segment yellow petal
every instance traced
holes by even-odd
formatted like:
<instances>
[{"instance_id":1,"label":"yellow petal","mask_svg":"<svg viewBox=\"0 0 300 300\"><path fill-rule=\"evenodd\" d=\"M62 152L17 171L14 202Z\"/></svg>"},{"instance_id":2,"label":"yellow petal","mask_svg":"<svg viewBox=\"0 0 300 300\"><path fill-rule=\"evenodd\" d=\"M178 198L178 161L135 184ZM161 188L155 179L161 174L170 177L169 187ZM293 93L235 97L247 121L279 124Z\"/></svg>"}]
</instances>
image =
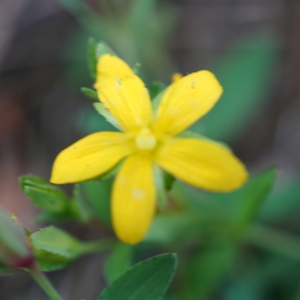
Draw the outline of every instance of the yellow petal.
<instances>
[{"instance_id":1,"label":"yellow petal","mask_svg":"<svg viewBox=\"0 0 300 300\"><path fill-rule=\"evenodd\" d=\"M153 131L158 135L167 135L172 136L181 132L191 125L197 120L207 113L214 105L220 97L223 90L216 78L210 71L200 71L186 76L178 80L169 87L164 94L155 116L153 124Z\"/></svg>"},{"instance_id":2,"label":"yellow petal","mask_svg":"<svg viewBox=\"0 0 300 300\"><path fill-rule=\"evenodd\" d=\"M168 172L179 179L191 185L205 190L223 192L228 192L236 189L243 185L247 179L248 175L244 165L231 153L229 149L211 141L196 139L169 139L156 154L155 162Z\"/></svg>"},{"instance_id":3,"label":"yellow petal","mask_svg":"<svg viewBox=\"0 0 300 300\"><path fill-rule=\"evenodd\" d=\"M114 182L112 200L112 213L114 229L119 239L128 244L135 244L142 240L150 225L155 211L155 190L153 174L151 161L149 157L138 154L127 158L121 168Z\"/></svg>"},{"instance_id":4,"label":"yellow petal","mask_svg":"<svg viewBox=\"0 0 300 300\"><path fill-rule=\"evenodd\" d=\"M95 86L100 100L104 105L119 121L123 130L126 131L136 132L139 128L148 126L152 118L152 114L151 103L148 91L141 79L135 75L131 68L122 60L109 54L101 56L98 62L97 69L97 80Z\"/></svg>"},{"instance_id":5,"label":"yellow petal","mask_svg":"<svg viewBox=\"0 0 300 300\"><path fill-rule=\"evenodd\" d=\"M53 183L59 184L79 182L97 177L109 170L124 157L132 153L132 148L127 136L123 133L117 132L100 132L89 135L70 146L59 153L54 162L50 181Z\"/></svg>"}]
</instances>

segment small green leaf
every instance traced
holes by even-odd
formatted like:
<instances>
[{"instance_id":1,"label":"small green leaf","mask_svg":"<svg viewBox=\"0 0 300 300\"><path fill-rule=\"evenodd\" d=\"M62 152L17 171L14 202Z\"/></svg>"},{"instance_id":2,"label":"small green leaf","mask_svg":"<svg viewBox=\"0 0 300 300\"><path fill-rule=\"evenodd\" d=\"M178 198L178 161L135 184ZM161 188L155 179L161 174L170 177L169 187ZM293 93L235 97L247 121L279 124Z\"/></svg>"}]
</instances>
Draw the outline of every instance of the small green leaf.
<instances>
[{"instance_id":1,"label":"small green leaf","mask_svg":"<svg viewBox=\"0 0 300 300\"><path fill-rule=\"evenodd\" d=\"M86 223L87 222L92 219L92 210L87 200L81 184L80 185L79 183L74 185L73 193L74 199L72 208L72 212L75 217L79 220Z\"/></svg>"},{"instance_id":2,"label":"small green leaf","mask_svg":"<svg viewBox=\"0 0 300 300\"><path fill-rule=\"evenodd\" d=\"M257 215L261 206L266 198L270 193L276 179L277 172L277 168L270 168L270 169L258 175L252 177L244 187L236 192L232 193L232 199L235 199L235 206L233 218L234 218L234 223L238 230L242 228L252 222Z\"/></svg>"},{"instance_id":3,"label":"small green leaf","mask_svg":"<svg viewBox=\"0 0 300 300\"><path fill-rule=\"evenodd\" d=\"M33 221L34 221L34 223L53 222L59 222L71 219L75 217L75 219L77 219L77 215L74 215L73 212L69 213L61 214L45 212L42 212L42 213L36 216Z\"/></svg>"},{"instance_id":4,"label":"small green leaf","mask_svg":"<svg viewBox=\"0 0 300 300\"><path fill-rule=\"evenodd\" d=\"M99 102L98 96L96 91L92 89L84 87L81 87L80 89L82 93L86 95L88 97L94 100L98 100Z\"/></svg>"},{"instance_id":5,"label":"small green leaf","mask_svg":"<svg viewBox=\"0 0 300 300\"><path fill-rule=\"evenodd\" d=\"M38 266L40 270L45 272L57 270L64 268L65 266L71 262L71 260L70 259L60 255L49 252L48 251L35 249L34 251L35 257L36 257Z\"/></svg>"},{"instance_id":6,"label":"small green leaf","mask_svg":"<svg viewBox=\"0 0 300 300\"><path fill-rule=\"evenodd\" d=\"M141 65L140 63L136 63L134 67L133 68L134 73L137 75L138 75L140 71Z\"/></svg>"},{"instance_id":7,"label":"small green leaf","mask_svg":"<svg viewBox=\"0 0 300 300\"><path fill-rule=\"evenodd\" d=\"M167 207L167 198L166 193L165 182L164 171L160 168L158 166L154 166L154 173L155 185L157 194L157 198L158 208L159 206L160 210L165 211Z\"/></svg>"},{"instance_id":8,"label":"small green leaf","mask_svg":"<svg viewBox=\"0 0 300 300\"><path fill-rule=\"evenodd\" d=\"M121 130L121 128L119 123L117 119L105 108L103 104L99 102L94 102L93 105L97 112L101 115L111 124L118 129Z\"/></svg>"},{"instance_id":9,"label":"small green leaf","mask_svg":"<svg viewBox=\"0 0 300 300\"><path fill-rule=\"evenodd\" d=\"M175 272L177 265L177 258L175 254L163 254L148 259L136 264L110 284L101 294L98 300L114 300L118 299L127 300L159 300L165 293L170 284Z\"/></svg>"},{"instance_id":10,"label":"small green leaf","mask_svg":"<svg viewBox=\"0 0 300 300\"><path fill-rule=\"evenodd\" d=\"M94 79L96 79L97 67L97 54L96 56L97 42L92 38L91 37L88 41L88 63L91 76Z\"/></svg>"},{"instance_id":11,"label":"small green leaf","mask_svg":"<svg viewBox=\"0 0 300 300\"><path fill-rule=\"evenodd\" d=\"M100 42L97 44L96 51L96 56L98 60L102 55L107 54L108 54L112 55L117 56L113 50L105 43L104 42Z\"/></svg>"},{"instance_id":12,"label":"small green leaf","mask_svg":"<svg viewBox=\"0 0 300 300\"><path fill-rule=\"evenodd\" d=\"M290 259L293 259L298 262L300 261L300 240L298 236L294 234L291 234L285 231L275 229L269 226L265 226L260 224L254 224L248 228L242 236L240 236L240 240L249 243L254 244L269 251L285 256Z\"/></svg>"},{"instance_id":13,"label":"small green leaf","mask_svg":"<svg viewBox=\"0 0 300 300\"><path fill-rule=\"evenodd\" d=\"M199 251L189 257L187 265L185 267L186 282L187 286L186 288L188 295L185 295L184 299L190 300L199 299L206 299L211 291L216 289L217 286L225 275L229 270L233 263L235 255L236 254L234 245L222 242L224 243L218 243L207 246L203 249L199 249Z\"/></svg>"},{"instance_id":14,"label":"small green leaf","mask_svg":"<svg viewBox=\"0 0 300 300\"><path fill-rule=\"evenodd\" d=\"M90 134L95 132L104 131L117 131L117 129L113 126L101 115L93 108L95 107L88 107L80 112L78 123L79 128L86 134Z\"/></svg>"},{"instance_id":15,"label":"small green leaf","mask_svg":"<svg viewBox=\"0 0 300 300\"><path fill-rule=\"evenodd\" d=\"M175 181L175 177L172 175L166 172L164 172L164 177L165 187L166 191L170 191L171 190L173 185Z\"/></svg>"},{"instance_id":16,"label":"small green leaf","mask_svg":"<svg viewBox=\"0 0 300 300\"><path fill-rule=\"evenodd\" d=\"M0 208L0 260L3 264L8 265L13 265L21 258L25 258L31 255L28 247L27 246L25 234L24 229L18 224L9 216L7 212L6 212Z\"/></svg>"},{"instance_id":17,"label":"small green leaf","mask_svg":"<svg viewBox=\"0 0 300 300\"><path fill-rule=\"evenodd\" d=\"M60 229L53 226L50 226L31 234L30 239L34 247L39 250L44 250L48 252L62 256L68 259L76 259L82 252L82 243L78 240L72 236Z\"/></svg>"},{"instance_id":18,"label":"small green leaf","mask_svg":"<svg viewBox=\"0 0 300 300\"><path fill-rule=\"evenodd\" d=\"M293 214L300 210L300 180L299 176L298 176L284 183L278 184L276 185L269 196L264 203L260 212L260 218L265 221L278 221L289 220Z\"/></svg>"},{"instance_id":19,"label":"small green leaf","mask_svg":"<svg viewBox=\"0 0 300 300\"><path fill-rule=\"evenodd\" d=\"M163 91L166 87L166 86L163 82L159 81L155 81L151 83L149 90L151 99L155 99L157 95ZM157 99L156 101L158 101Z\"/></svg>"},{"instance_id":20,"label":"small green leaf","mask_svg":"<svg viewBox=\"0 0 300 300\"><path fill-rule=\"evenodd\" d=\"M203 219L197 214L187 211L182 212L175 212L157 215L153 221L149 230L144 240L146 242L157 243L167 245L178 242L182 243L183 240L192 236L199 235L202 227L203 227Z\"/></svg>"},{"instance_id":21,"label":"small green leaf","mask_svg":"<svg viewBox=\"0 0 300 300\"><path fill-rule=\"evenodd\" d=\"M21 176L19 179L20 184L23 191L30 199L33 203L35 205L41 209L47 212L61 214L67 211L70 203L70 199L66 195L61 189L57 187L38 177L27 175L29 176Z\"/></svg>"},{"instance_id":22,"label":"small green leaf","mask_svg":"<svg viewBox=\"0 0 300 300\"><path fill-rule=\"evenodd\" d=\"M119 244L115 246L115 247L106 261L105 266L105 276L108 282L109 283L110 283L118 277L128 269L131 265L134 247L130 245L119 243Z\"/></svg>"},{"instance_id":23,"label":"small green leaf","mask_svg":"<svg viewBox=\"0 0 300 300\"><path fill-rule=\"evenodd\" d=\"M94 215L107 226L111 227L110 201L111 190L113 181L112 178L104 181L98 181L94 180L81 183L79 184L82 186L82 190L86 198L92 209Z\"/></svg>"},{"instance_id":24,"label":"small green leaf","mask_svg":"<svg viewBox=\"0 0 300 300\"><path fill-rule=\"evenodd\" d=\"M156 112L159 106L160 102L161 101L164 94L166 90L165 88L164 90L160 91L155 97L152 102L152 106L153 112Z\"/></svg>"}]
</instances>

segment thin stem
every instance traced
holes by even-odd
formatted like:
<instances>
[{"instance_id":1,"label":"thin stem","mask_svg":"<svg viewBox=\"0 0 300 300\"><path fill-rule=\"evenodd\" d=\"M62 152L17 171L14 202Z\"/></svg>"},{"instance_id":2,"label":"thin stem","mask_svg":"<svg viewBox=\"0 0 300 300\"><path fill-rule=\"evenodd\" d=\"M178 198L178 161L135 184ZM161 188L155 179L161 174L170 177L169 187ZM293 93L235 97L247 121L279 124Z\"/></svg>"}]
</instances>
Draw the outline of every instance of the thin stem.
<instances>
[{"instance_id":1,"label":"thin stem","mask_svg":"<svg viewBox=\"0 0 300 300\"><path fill-rule=\"evenodd\" d=\"M280 254L298 261L300 261L300 241L299 237L277 230L272 229L264 226L259 225L255 225L249 229L242 238L244 240L251 243L276 253Z\"/></svg>"},{"instance_id":2,"label":"thin stem","mask_svg":"<svg viewBox=\"0 0 300 300\"><path fill-rule=\"evenodd\" d=\"M63 300L62 298L55 289L47 278L37 267L33 267L32 269L28 270L34 279L43 290L49 297L52 300Z\"/></svg>"},{"instance_id":3,"label":"thin stem","mask_svg":"<svg viewBox=\"0 0 300 300\"><path fill-rule=\"evenodd\" d=\"M111 249L116 245L117 241L117 240L113 238L106 238L108 239L104 239L97 241L93 241L84 243L82 247L82 254L95 253L112 250Z\"/></svg>"}]
</instances>

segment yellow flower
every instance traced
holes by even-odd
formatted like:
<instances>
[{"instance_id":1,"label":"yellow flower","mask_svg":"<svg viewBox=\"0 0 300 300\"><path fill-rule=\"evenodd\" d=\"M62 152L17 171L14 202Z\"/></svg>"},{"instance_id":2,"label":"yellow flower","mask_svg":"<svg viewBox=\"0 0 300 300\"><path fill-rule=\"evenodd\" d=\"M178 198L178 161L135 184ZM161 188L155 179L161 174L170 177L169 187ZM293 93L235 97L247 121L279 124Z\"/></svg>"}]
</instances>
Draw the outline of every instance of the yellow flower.
<instances>
[{"instance_id":1,"label":"yellow flower","mask_svg":"<svg viewBox=\"0 0 300 300\"><path fill-rule=\"evenodd\" d=\"M190 74L176 81L167 88L156 111L153 111L148 91L142 81L125 62L113 55L102 55L98 62L96 87L99 98L107 110L115 117L122 132L100 132L89 135L63 150L56 158L52 171L51 182L58 184L79 182L95 178L108 171L124 158L124 160L114 182L111 205L113 224L117 236L126 243L135 244L142 240L150 225L155 212L156 191L154 181L153 166L157 165L180 180L199 188L211 191L229 192L239 187L246 181L248 175L244 166L226 147L206 139L175 137L210 110L222 94L222 88L213 74L208 71L201 71Z\"/></svg>"}]
</instances>

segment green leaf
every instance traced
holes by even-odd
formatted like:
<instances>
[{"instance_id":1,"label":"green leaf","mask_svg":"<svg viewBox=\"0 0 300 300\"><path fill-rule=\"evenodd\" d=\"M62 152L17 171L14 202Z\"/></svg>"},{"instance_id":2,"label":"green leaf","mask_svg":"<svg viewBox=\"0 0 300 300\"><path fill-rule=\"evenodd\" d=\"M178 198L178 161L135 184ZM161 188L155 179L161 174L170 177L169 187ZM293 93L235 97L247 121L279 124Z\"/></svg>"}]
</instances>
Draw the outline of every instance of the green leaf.
<instances>
[{"instance_id":1,"label":"green leaf","mask_svg":"<svg viewBox=\"0 0 300 300\"><path fill-rule=\"evenodd\" d=\"M7 212L6 212L0 208L0 261L7 265L13 265L17 260L21 258L25 258L30 256L30 252L27 246L24 229L18 224L9 216Z\"/></svg>"},{"instance_id":2,"label":"green leaf","mask_svg":"<svg viewBox=\"0 0 300 300\"><path fill-rule=\"evenodd\" d=\"M86 109L80 112L78 126L79 124L80 129L86 134L90 134L95 132L104 131L117 131L115 127L110 124L105 118L93 109L89 108L86 108Z\"/></svg>"},{"instance_id":3,"label":"green leaf","mask_svg":"<svg viewBox=\"0 0 300 300\"><path fill-rule=\"evenodd\" d=\"M98 60L102 55L107 54L108 54L112 55L117 56L113 50L105 43L103 41L98 43L96 49L96 55Z\"/></svg>"},{"instance_id":4,"label":"green leaf","mask_svg":"<svg viewBox=\"0 0 300 300\"><path fill-rule=\"evenodd\" d=\"M82 93L86 95L88 97L94 100L95 100L99 101L98 96L96 91L92 89L84 87L81 87L80 89Z\"/></svg>"},{"instance_id":5,"label":"green leaf","mask_svg":"<svg viewBox=\"0 0 300 300\"><path fill-rule=\"evenodd\" d=\"M231 195L234 202L235 209L234 210L234 223L237 229L242 228L252 222L256 216L257 216L263 202L270 193L276 179L277 172L277 168L271 168L268 170L263 172L258 175L252 177L244 187L238 190Z\"/></svg>"},{"instance_id":6,"label":"green leaf","mask_svg":"<svg viewBox=\"0 0 300 300\"><path fill-rule=\"evenodd\" d=\"M220 243L213 243L200 250L195 254L190 256L184 272L186 276L186 285L187 295L185 295L184 299L191 300L198 299L196 300L206 299L211 291L216 289L217 286L229 270L233 263L235 255L235 247L230 243L222 242Z\"/></svg>"},{"instance_id":7,"label":"green leaf","mask_svg":"<svg viewBox=\"0 0 300 300\"><path fill-rule=\"evenodd\" d=\"M154 98L152 102L152 106L153 112L156 112L159 106L161 100L166 90L167 89L164 89L158 93Z\"/></svg>"},{"instance_id":8,"label":"green leaf","mask_svg":"<svg viewBox=\"0 0 300 300\"><path fill-rule=\"evenodd\" d=\"M88 63L91 76L94 79L96 79L97 69L97 56L96 52L97 46L97 42L92 38L91 37L88 41Z\"/></svg>"},{"instance_id":9,"label":"green leaf","mask_svg":"<svg viewBox=\"0 0 300 300\"><path fill-rule=\"evenodd\" d=\"M67 211L70 204L70 200L63 191L59 188L38 177L29 175L27 176L21 176L19 179L20 184L23 191L30 199L33 203L35 205L41 209L47 212L61 214Z\"/></svg>"},{"instance_id":10,"label":"green leaf","mask_svg":"<svg viewBox=\"0 0 300 300\"><path fill-rule=\"evenodd\" d=\"M164 172L160 167L156 166L154 166L154 174L155 184L157 196L157 203L160 210L165 211L167 208L167 200L165 183Z\"/></svg>"},{"instance_id":11,"label":"green leaf","mask_svg":"<svg viewBox=\"0 0 300 300\"><path fill-rule=\"evenodd\" d=\"M104 181L88 181L79 184L82 186L82 190L86 198L92 209L94 215L101 221L106 225L111 227L110 201L111 190L113 181L113 179L109 179Z\"/></svg>"},{"instance_id":12,"label":"green leaf","mask_svg":"<svg viewBox=\"0 0 300 300\"><path fill-rule=\"evenodd\" d=\"M189 239L193 236L201 235L201 228L204 220L197 214L187 211L182 212L175 212L157 215L153 221L149 230L144 240L146 242L157 243L167 245L178 242L182 243L184 239Z\"/></svg>"},{"instance_id":13,"label":"green leaf","mask_svg":"<svg viewBox=\"0 0 300 300\"><path fill-rule=\"evenodd\" d=\"M130 245L119 243L119 244L115 246L115 247L106 261L105 266L105 276L108 282L109 283L110 283L118 277L128 269L131 265L134 247Z\"/></svg>"},{"instance_id":14,"label":"green leaf","mask_svg":"<svg viewBox=\"0 0 300 300\"><path fill-rule=\"evenodd\" d=\"M248 228L248 229L240 238L242 241L253 244L270 251L288 257L289 259L293 259L299 262L300 260L300 241L299 237L294 234L290 234L290 233L275 229L268 226L264 226L259 224L255 224Z\"/></svg>"},{"instance_id":15,"label":"green leaf","mask_svg":"<svg viewBox=\"0 0 300 300\"><path fill-rule=\"evenodd\" d=\"M37 260L38 266L40 270L45 272L57 270L64 268L65 266L71 262L71 260L70 259L60 255L49 252L48 251L35 249L34 252L35 256Z\"/></svg>"},{"instance_id":16,"label":"green leaf","mask_svg":"<svg viewBox=\"0 0 300 300\"><path fill-rule=\"evenodd\" d=\"M137 264L132 267L120 276L107 287L101 294L98 300L114 300L118 299L127 300L159 300L163 296L171 282L177 266L177 258L175 254L163 254L148 259Z\"/></svg>"},{"instance_id":17,"label":"green leaf","mask_svg":"<svg viewBox=\"0 0 300 300\"><path fill-rule=\"evenodd\" d=\"M78 240L62 230L53 226L50 226L33 233L30 237L31 242L36 249L40 250L44 250L48 252L62 256L68 259L76 259L82 252L82 243Z\"/></svg>"},{"instance_id":18,"label":"green leaf","mask_svg":"<svg viewBox=\"0 0 300 300\"><path fill-rule=\"evenodd\" d=\"M81 221L86 223L92 219L92 210L87 200L84 192L80 183L74 185L73 193L74 197L74 201L71 203L73 204L72 209L72 213L74 217Z\"/></svg>"},{"instance_id":19,"label":"green leaf","mask_svg":"<svg viewBox=\"0 0 300 300\"><path fill-rule=\"evenodd\" d=\"M224 141L232 140L241 134L260 108L264 99L267 100L267 95L278 58L279 53L278 48L276 43L270 35L260 33L251 37L248 36L231 47L221 60L214 65L213 71L223 87L224 93L221 98L212 110L204 117L192 127L192 130L200 132L213 139Z\"/></svg>"},{"instance_id":20,"label":"green leaf","mask_svg":"<svg viewBox=\"0 0 300 300\"><path fill-rule=\"evenodd\" d=\"M176 191L190 208L197 213L209 215L212 220L220 220L227 221L232 226L231 230L235 233L242 231L257 217L262 204L269 194L276 178L277 170L276 168L271 168L257 175L252 175L244 186L233 192L229 193L213 193L201 191L194 189L182 184L177 185L178 192Z\"/></svg>"},{"instance_id":21,"label":"green leaf","mask_svg":"<svg viewBox=\"0 0 300 300\"><path fill-rule=\"evenodd\" d=\"M259 215L262 220L273 221L278 221L289 220L300 208L300 201L299 203L300 195L300 179L298 175L296 178L291 179L287 182L276 185L272 191L270 195L266 200L263 205Z\"/></svg>"},{"instance_id":22,"label":"green leaf","mask_svg":"<svg viewBox=\"0 0 300 300\"><path fill-rule=\"evenodd\" d=\"M172 175L166 172L164 172L164 177L165 187L166 191L170 191L172 188L175 181L175 177Z\"/></svg>"},{"instance_id":23,"label":"green leaf","mask_svg":"<svg viewBox=\"0 0 300 300\"><path fill-rule=\"evenodd\" d=\"M99 102L94 102L93 105L97 112L101 115L111 124L118 129L121 130L121 128L117 119L105 108L103 104Z\"/></svg>"},{"instance_id":24,"label":"green leaf","mask_svg":"<svg viewBox=\"0 0 300 300\"><path fill-rule=\"evenodd\" d=\"M133 68L134 73L137 75L139 74L141 68L141 64L140 63L136 63L134 67Z\"/></svg>"},{"instance_id":25,"label":"green leaf","mask_svg":"<svg viewBox=\"0 0 300 300\"><path fill-rule=\"evenodd\" d=\"M166 88L166 86L163 82L159 81L155 81L151 83L149 90L151 99L153 99ZM156 101L158 101L157 99Z\"/></svg>"},{"instance_id":26,"label":"green leaf","mask_svg":"<svg viewBox=\"0 0 300 300\"><path fill-rule=\"evenodd\" d=\"M73 212L66 214L61 214L45 212L42 212L42 213L36 216L33 221L34 221L34 223L53 222L59 222L75 218L76 219L78 219L77 213L75 216Z\"/></svg>"}]
</instances>

